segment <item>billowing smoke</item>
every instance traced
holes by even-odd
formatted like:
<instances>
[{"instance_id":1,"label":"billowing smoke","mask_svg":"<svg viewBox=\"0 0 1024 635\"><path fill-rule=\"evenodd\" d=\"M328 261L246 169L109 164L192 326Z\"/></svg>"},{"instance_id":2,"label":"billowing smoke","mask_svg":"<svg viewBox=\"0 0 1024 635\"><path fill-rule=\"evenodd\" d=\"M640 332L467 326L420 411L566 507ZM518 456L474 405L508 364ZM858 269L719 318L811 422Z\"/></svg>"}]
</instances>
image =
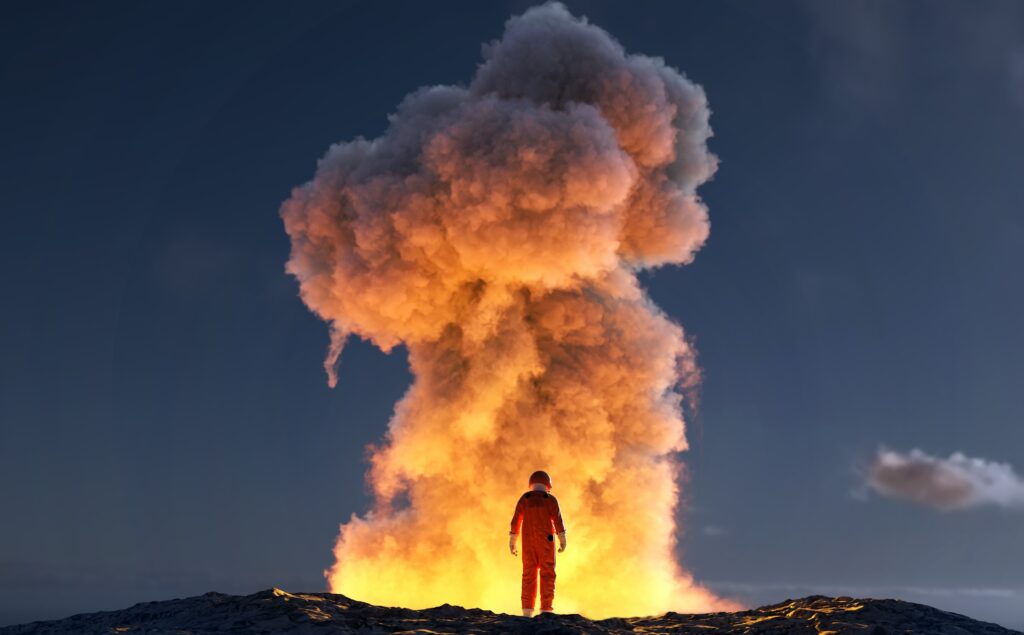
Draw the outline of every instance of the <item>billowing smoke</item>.
<instances>
[{"instance_id":1,"label":"billowing smoke","mask_svg":"<svg viewBox=\"0 0 1024 635\"><path fill-rule=\"evenodd\" d=\"M881 448L866 474L867 486L883 496L907 500L944 511L955 511L987 505L1024 509L1024 482L1009 464L968 457L958 451L947 458L934 457L916 449L907 454Z\"/></svg>"},{"instance_id":2,"label":"billowing smoke","mask_svg":"<svg viewBox=\"0 0 1024 635\"><path fill-rule=\"evenodd\" d=\"M505 548L511 511L532 470L550 471L569 531L570 548L559 558L557 608L597 616L726 607L680 569L674 556L680 466L675 455L686 448L680 398L698 377L694 354L681 329L652 304L635 277L639 269L689 262L708 237L708 214L695 189L716 171L716 159L707 149L709 111L702 89L656 58L628 54L606 32L570 15L561 4L548 4L509 20L502 38L483 47L484 60L468 87L440 86L419 89L402 100L382 137L334 144L320 162L314 180L295 190L281 211L293 248L287 268L300 282L303 301L332 327L326 366L332 386L343 342L354 334L386 350L406 345L414 382L395 410L385 442L373 450L368 478L375 500L373 510L342 525L328 579L332 590L370 602L417 607L451 603L509 611L518 609L519 562Z\"/></svg>"}]
</instances>

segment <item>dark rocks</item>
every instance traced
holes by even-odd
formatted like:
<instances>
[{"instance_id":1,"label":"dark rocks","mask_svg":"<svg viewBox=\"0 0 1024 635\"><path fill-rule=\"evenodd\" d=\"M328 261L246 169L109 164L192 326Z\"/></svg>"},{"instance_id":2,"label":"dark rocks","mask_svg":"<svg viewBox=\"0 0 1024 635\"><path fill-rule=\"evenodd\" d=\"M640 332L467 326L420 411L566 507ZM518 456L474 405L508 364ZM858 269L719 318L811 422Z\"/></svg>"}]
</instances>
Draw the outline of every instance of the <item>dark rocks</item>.
<instances>
[{"instance_id":1,"label":"dark rocks","mask_svg":"<svg viewBox=\"0 0 1024 635\"><path fill-rule=\"evenodd\" d=\"M814 596L735 613L687 614L668 613L659 617L621 618L593 621L578 615L542 614L532 619L446 605L422 611L374 606L333 593L293 594L276 588L243 597L210 592L197 597L139 604L125 610L78 615L62 620L0 628L0 635L49 635L115 633L158 635L194 635L212 633L288 633L330 635L344 633L447 633L547 635L608 634L715 634L872 635L1011 635L1018 632L926 606L895 600L878 600Z\"/></svg>"}]
</instances>

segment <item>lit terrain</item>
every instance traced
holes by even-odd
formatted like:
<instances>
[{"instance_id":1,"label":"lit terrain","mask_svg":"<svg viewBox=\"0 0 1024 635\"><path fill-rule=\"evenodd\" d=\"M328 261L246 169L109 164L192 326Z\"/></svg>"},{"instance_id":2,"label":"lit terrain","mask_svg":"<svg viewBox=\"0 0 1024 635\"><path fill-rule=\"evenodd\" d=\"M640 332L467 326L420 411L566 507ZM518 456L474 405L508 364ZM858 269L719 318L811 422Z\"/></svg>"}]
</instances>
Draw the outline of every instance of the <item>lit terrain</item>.
<instances>
[{"instance_id":1,"label":"lit terrain","mask_svg":"<svg viewBox=\"0 0 1024 635\"><path fill-rule=\"evenodd\" d=\"M446 605L424 610L379 607L333 593L294 594L273 588L246 597L212 593L190 598L138 604L125 610L78 615L66 619L0 628L2 635L94 633L172 633L180 635L221 632L244 633L680 633L778 633L830 635L854 634L889 634L1010 635L1018 632L923 605L895 600L811 597L745 611L698 614L668 613L658 617L607 619L594 622L578 615L543 615L532 619Z\"/></svg>"}]
</instances>

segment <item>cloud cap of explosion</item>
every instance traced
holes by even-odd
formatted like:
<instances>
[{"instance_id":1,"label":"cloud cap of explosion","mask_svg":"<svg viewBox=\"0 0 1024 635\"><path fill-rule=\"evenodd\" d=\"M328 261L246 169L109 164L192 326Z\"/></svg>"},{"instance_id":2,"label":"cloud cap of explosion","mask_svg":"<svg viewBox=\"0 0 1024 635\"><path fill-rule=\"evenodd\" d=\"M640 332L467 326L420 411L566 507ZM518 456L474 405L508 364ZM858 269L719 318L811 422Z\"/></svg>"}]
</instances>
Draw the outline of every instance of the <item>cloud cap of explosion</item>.
<instances>
[{"instance_id":1,"label":"cloud cap of explosion","mask_svg":"<svg viewBox=\"0 0 1024 635\"><path fill-rule=\"evenodd\" d=\"M281 211L293 247L287 270L298 279L303 302L332 326L326 366L332 386L345 338L356 334L385 350L406 345L414 381L390 420L386 442L372 450L369 480L375 500L373 510L342 525L328 579L332 590L377 604L425 607L447 602L511 612L518 608L519 563L505 551L505 528L528 474L541 467L553 475L573 546L559 558L557 608L597 617L730 607L693 582L674 557L680 467L674 455L686 448L680 391L697 384L697 364L681 329L650 303L634 274L642 268L690 261L709 235L707 212L695 189L715 172L717 161L707 148L709 114L703 90L657 59L627 53L605 32L553 2L508 20L502 39L484 46L484 60L468 87L438 86L417 90L403 99L380 138L338 143L320 160L314 180L296 189Z\"/></svg>"}]
</instances>

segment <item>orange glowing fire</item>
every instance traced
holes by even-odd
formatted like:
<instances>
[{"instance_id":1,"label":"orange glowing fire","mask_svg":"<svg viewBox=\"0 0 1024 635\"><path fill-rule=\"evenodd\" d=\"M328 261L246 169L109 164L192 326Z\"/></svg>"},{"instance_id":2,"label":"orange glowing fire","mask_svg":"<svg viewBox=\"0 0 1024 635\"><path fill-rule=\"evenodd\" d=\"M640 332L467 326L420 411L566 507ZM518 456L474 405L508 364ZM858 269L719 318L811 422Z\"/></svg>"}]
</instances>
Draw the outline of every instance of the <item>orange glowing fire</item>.
<instances>
[{"instance_id":1,"label":"orange glowing fire","mask_svg":"<svg viewBox=\"0 0 1024 635\"><path fill-rule=\"evenodd\" d=\"M622 298L612 298L613 289L594 289L517 303L512 293L499 321L502 333L483 332L479 342L462 337L458 345L409 345L412 364L419 367L416 383L398 407L386 446L374 453L371 483L381 504L365 518L355 518L343 527L335 552L337 564L329 573L331 590L374 603L422 608L447 602L510 612L518 610L520 562L505 550L507 526L528 474L538 466L550 470L568 527L569 549L558 557L557 610L597 617L659 613L666 610L697 611L723 606L680 571L674 559L676 468L671 454L685 447L677 394L670 390L677 357L687 353L680 329L650 310L635 287ZM432 391L455 367L466 368L455 392L439 403ZM397 494L408 495L408 506L397 510L389 505ZM443 367L436 367L437 354L452 356Z\"/></svg>"},{"instance_id":2,"label":"orange glowing fire","mask_svg":"<svg viewBox=\"0 0 1024 635\"><path fill-rule=\"evenodd\" d=\"M503 39L486 47L486 59L469 88L434 87L406 97L382 138L335 145L321 162L314 180L295 191L281 212L293 246L288 268L301 282L302 298L333 327L327 366L331 376L345 338L354 333L386 350L405 344L415 381L396 408L385 443L372 451L369 480L376 502L372 511L343 525L335 549L336 563L327 573L331 590L366 602L420 608L448 603L514 613L519 607L520 562L507 552L507 525L530 472L548 470L568 528L569 548L558 556L555 610L603 617L733 608L693 582L675 561L678 452L686 449L680 390L698 379L694 355L679 327L653 306L635 277L640 268L688 262L708 236L707 213L694 190L714 172L717 162L704 145L710 133L704 92L658 60L626 53L606 32L573 17L559 4L547 4L509 21Z\"/></svg>"}]
</instances>

